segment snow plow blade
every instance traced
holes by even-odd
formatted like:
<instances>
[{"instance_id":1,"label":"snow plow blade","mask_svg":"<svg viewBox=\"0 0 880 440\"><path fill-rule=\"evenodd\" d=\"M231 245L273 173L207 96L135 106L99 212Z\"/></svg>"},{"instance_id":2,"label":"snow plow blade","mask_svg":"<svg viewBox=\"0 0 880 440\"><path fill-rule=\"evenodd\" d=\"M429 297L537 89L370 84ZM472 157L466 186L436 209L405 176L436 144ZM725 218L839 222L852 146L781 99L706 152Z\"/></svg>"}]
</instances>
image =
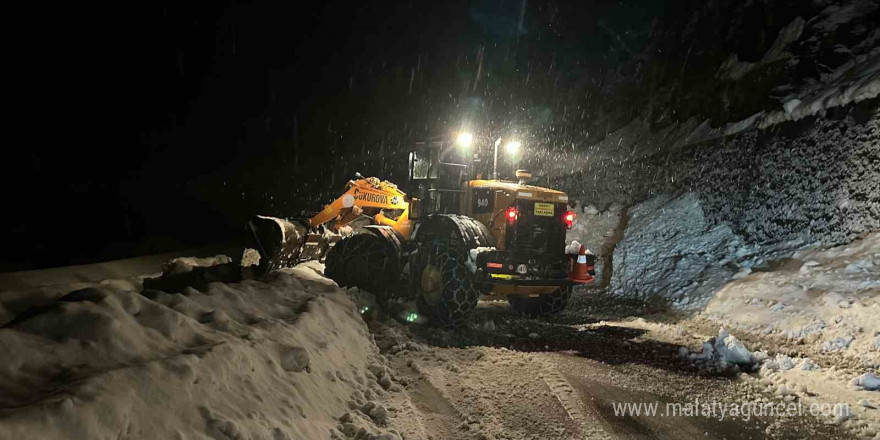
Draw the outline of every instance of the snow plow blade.
<instances>
[{"instance_id":1,"label":"snow plow blade","mask_svg":"<svg viewBox=\"0 0 880 440\"><path fill-rule=\"evenodd\" d=\"M257 215L248 222L246 227L253 246L261 256L257 271L260 275L286 267L291 267L299 263L302 249L309 234L306 226L284 219Z\"/></svg>"},{"instance_id":2,"label":"snow plow blade","mask_svg":"<svg viewBox=\"0 0 880 440\"><path fill-rule=\"evenodd\" d=\"M340 236L321 226L317 228L309 229L300 222L279 218L264 216L256 216L247 223L247 228L253 247L260 255L260 262L257 270L260 275L287 267L292 267L299 263L312 260L323 260L329 248L339 240Z\"/></svg>"}]
</instances>

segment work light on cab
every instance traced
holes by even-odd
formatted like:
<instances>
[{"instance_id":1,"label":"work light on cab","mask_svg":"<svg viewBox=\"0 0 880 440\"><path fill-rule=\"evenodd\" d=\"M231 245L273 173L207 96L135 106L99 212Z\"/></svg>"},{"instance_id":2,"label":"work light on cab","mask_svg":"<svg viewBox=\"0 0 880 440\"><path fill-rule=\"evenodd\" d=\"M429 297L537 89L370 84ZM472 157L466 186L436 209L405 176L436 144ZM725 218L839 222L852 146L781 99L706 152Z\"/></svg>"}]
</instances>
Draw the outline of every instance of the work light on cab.
<instances>
[{"instance_id":1,"label":"work light on cab","mask_svg":"<svg viewBox=\"0 0 880 440\"><path fill-rule=\"evenodd\" d=\"M456 142L462 150L468 150L473 143L474 137L472 133L466 132L460 132L457 137Z\"/></svg>"},{"instance_id":2,"label":"work light on cab","mask_svg":"<svg viewBox=\"0 0 880 440\"><path fill-rule=\"evenodd\" d=\"M567 211L564 216L564 218L563 218L566 229L570 229L573 227L573 223L575 218L575 213L572 211Z\"/></svg>"}]
</instances>

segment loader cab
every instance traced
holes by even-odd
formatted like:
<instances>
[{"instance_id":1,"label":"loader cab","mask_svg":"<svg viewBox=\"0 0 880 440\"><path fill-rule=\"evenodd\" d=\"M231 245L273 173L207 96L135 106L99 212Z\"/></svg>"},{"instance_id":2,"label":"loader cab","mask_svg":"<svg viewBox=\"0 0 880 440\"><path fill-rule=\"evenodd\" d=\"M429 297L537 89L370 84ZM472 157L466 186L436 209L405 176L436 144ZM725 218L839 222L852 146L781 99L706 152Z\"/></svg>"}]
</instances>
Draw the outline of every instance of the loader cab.
<instances>
[{"instance_id":1,"label":"loader cab","mask_svg":"<svg viewBox=\"0 0 880 440\"><path fill-rule=\"evenodd\" d=\"M430 140L422 142L417 142L409 157L409 175L410 187L408 192L414 195L417 200L410 209L412 218L435 213L443 213L450 214L458 212L463 192L463 183L469 179L470 160L465 153L450 143L439 140Z\"/></svg>"}]
</instances>

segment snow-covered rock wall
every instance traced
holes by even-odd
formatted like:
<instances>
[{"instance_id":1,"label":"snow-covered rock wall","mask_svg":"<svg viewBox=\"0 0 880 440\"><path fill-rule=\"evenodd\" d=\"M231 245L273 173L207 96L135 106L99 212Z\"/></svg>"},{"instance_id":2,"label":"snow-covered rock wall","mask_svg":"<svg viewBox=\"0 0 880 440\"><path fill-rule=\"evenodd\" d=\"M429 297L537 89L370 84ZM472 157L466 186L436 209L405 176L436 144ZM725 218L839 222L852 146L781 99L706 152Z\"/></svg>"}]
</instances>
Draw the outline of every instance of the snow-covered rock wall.
<instances>
[{"instance_id":1,"label":"snow-covered rock wall","mask_svg":"<svg viewBox=\"0 0 880 440\"><path fill-rule=\"evenodd\" d=\"M701 306L737 271L739 266L732 262L751 253L740 236L736 236L728 225L713 225L708 219L697 195L692 192L678 197L659 196L632 209L625 237L617 244L613 258L612 293L648 299L659 296L685 308Z\"/></svg>"},{"instance_id":2,"label":"snow-covered rock wall","mask_svg":"<svg viewBox=\"0 0 880 440\"><path fill-rule=\"evenodd\" d=\"M769 259L804 246L822 246L845 243L880 228L880 108L874 105L849 107L826 117L782 124L774 130L748 131L735 136L699 145L668 165L683 174L682 196L658 195L631 208L626 232L614 251L611 285L613 293L643 298L661 297L682 308L702 307L734 274L745 275L755 267L765 268Z\"/></svg>"},{"instance_id":3,"label":"snow-covered rock wall","mask_svg":"<svg viewBox=\"0 0 880 440\"><path fill-rule=\"evenodd\" d=\"M751 131L697 150L692 175L687 185L691 190L699 193L708 218L712 224L728 224L751 243L772 243L797 239L806 244L841 244L880 227L880 107L866 108L855 106L842 111L840 115L784 124L773 130Z\"/></svg>"}]
</instances>

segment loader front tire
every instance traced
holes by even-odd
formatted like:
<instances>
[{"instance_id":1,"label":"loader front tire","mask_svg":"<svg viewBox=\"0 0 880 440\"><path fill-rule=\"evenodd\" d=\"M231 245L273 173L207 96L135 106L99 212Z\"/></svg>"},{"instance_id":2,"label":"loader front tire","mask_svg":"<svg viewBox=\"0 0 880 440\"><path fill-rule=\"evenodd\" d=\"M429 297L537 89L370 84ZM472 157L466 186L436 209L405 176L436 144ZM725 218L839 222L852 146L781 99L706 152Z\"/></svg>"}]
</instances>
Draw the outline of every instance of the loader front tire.
<instances>
[{"instance_id":1,"label":"loader front tire","mask_svg":"<svg viewBox=\"0 0 880 440\"><path fill-rule=\"evenodd\" d=\"M368 232L364 232L343 238L329 250L325 262L325 276L333 280L341 287L357 287L376 295L377 299L387 298L388 294L397 284L400 273L398 257L383 237Z\"/></svg>"},{"instance_id":2,"label":"loader front tire","mask_svg":"<svg viewBox=\"0 0 880 440\"><path fill-rule=\"evenodd\" d=\"M466 321L476 307L480 294L474 287L470 272L465 264L466 252L444 241L423 244L424 250L420 249L417 266L414 272L417 295L416 302L420 314L428 316L433 324L443 326L456 326Z\"/></svg>"},{"instance_id":3,"label":"loader front tire","mask_svg":"<svg viewBox=\"0 0 880 440\"><path fill-rule=\"evenodd\" d=\"M559 314L566 306L572 293L572 286L564 286L549 294L542 294L537 297L525 297L512 295L507 298L513 312L530 318Z\"/></svg>"}]
</instances>

